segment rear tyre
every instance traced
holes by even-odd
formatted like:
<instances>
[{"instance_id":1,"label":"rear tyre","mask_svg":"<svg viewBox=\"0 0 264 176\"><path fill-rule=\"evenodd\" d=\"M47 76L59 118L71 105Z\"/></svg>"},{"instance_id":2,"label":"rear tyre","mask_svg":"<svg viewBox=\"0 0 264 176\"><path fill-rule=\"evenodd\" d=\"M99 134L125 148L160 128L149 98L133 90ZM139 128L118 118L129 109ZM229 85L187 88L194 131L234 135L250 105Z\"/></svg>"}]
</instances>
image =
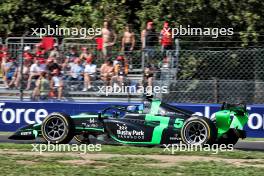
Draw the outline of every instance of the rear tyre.
<instances>
[{"instance_id":1,"label":"rear tyre","mask_svg":"<svg viewBox=\"0 0 264 176\"><path fill-rule=\"evenodd\" d=\"M210 145L214 143L217 137L217 130L215 125L212 121L207 118L203 117L192 117L188 119L187 119L184 124L181 130L181 136L182 140L185 144L194 145L199 145L210 144Z\"/></svg>"},{"instance_id":2,"label":"rear tyre","mask_svg":"<svg viewBox=\"0 0 264 176\"><path fill-rule=\"evenodd\" d=\"M74 135L74 125L72 119L68 115L61 113L52 113L45 118L42 124L41 129L42 135L45 140L51 143L58 144L62 144L69 143L72 139Z\"/></svg>"},{"instance_id":3,"label":"rear tyre","mask_svg":"<svg viewBox=\"0 0 264 176\"><path fill-rule=\"evenodd\" d=\"M230 144L234 145L238 142L239 138L237 134L232 130L229 130L227 133L223 134L223 136L219 138L216 142L217 144L222 145L220 144L225 144L226 146Z\"/></svg>"}]
</instances>

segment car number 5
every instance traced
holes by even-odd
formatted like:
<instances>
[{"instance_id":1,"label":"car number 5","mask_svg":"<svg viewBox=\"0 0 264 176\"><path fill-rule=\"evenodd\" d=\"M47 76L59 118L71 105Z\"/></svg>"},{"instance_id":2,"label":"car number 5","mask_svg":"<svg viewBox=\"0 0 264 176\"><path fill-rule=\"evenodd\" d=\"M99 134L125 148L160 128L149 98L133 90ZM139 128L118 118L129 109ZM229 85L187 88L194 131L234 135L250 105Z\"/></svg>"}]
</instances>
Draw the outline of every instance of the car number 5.
<instances>
[{"instance_id":1,"label":"car number 5","mask_svg":"<svg viewBox=\"0 0 264 176\"><path fill-rule=\"evenodd\" d=\"M180 128L184 125L183 124L184 119L178 118L175 119L174 127L176 128Z\"/></svg>"}]
</instances>

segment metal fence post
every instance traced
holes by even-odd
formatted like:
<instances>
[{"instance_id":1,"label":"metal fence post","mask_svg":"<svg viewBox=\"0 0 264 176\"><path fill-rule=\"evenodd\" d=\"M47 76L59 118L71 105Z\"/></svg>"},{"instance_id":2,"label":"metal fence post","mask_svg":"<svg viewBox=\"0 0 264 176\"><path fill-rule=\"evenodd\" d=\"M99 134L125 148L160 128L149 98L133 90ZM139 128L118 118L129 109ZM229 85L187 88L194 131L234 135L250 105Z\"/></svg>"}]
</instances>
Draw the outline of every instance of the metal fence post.
<instances>
[{"instance_id":1,"label":"metal fence post","mask_svg":"<svg viewBox=\"0 0 264 176\"><path fill-rule=\"evenodd\" d=\"M179 39L176 38L175 41L175 53L173 61L173 66L175 69L175 73L174 80L177 80L178 69L179 65L178 62L179 64L179 49L180 51Z\"/></svg>"},{"instance_id":2,"label":"metal fence post","mask_svg":"<svg viewBox=\"0 0 264 176\"><path fill-rule=\"evenodd\" d=\"M23 73L24 59L23 55L24 41L24 37L22 37L21 40L20 56L21 59L20 60L20 73L21 77L20 84L20 101L23 101Z\"/></svg>"},{"instance_id":3,"label":"metal fence post","mask_svg":"<svg viewBox=\"0 0 264 176\"><path fill-rule=\"evenodd\" d=\"M218 96L219 92L218 94L218 85L219 87L218 83L218 79L214 77L213 79L214 89L214 99L215 103L218 103L219 99Z\"/></svg>"}]
</instances>

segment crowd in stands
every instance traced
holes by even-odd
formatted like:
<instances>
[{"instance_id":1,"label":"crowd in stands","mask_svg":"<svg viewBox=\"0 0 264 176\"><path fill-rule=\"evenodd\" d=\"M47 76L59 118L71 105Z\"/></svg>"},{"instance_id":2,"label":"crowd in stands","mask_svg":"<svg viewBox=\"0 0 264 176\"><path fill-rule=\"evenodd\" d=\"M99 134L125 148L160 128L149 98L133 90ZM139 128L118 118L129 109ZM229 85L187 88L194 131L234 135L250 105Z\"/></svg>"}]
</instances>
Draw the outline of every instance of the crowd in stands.
<instances>
[{"instance_id":1,"label":"crowd in stands","mask_svg":"<svg viewBox=\"0 0 264 176\"><path fill-rule=\"evenodd\" d=\"M1 71L6 89L18 89L22 88L26 90L32 90L32 98L35 99L39 98L44 99L48 97L54 97L61 99L63 95L63 91L67 88L75 90L84 91L93 90L93 82L96 80L101 80L104 85L113 85L122 86L126 84L130 84L127 75L129 70L133 69L132 58L133 58L131 54L135 48L136 39L133 31L130 25L126 25L121 41L121 45L120 54L113 58L112 55L112 47L115 45L117 38L115 33L110 26L108 22L105 21L102 29L102 36L96 39L97 43L97 51L100 51L103 63L99 65L95 58L94 51L82 46L79 50L76 46L71 46L65 51L60 51L59 45L52 40L47 48L45 41L37 44L32 48L26 45L23 49L23 59L13 57L8 53L8 49L4 45L0 45L0 53ZM145 29L142 31L141 36L142 49L146 51L150 58L153 54L155 43L152 41L159 40L161 48L161 52L173 49L173 44L169 28L169 24L165 21L164 26L159 35L155 30L152 22L148 22ZM151 86L153 81L154 66L149 64L145 67L143 80L141 84ZM23 60L23 66L20 64Z\"/></svg>"}]
</instances>

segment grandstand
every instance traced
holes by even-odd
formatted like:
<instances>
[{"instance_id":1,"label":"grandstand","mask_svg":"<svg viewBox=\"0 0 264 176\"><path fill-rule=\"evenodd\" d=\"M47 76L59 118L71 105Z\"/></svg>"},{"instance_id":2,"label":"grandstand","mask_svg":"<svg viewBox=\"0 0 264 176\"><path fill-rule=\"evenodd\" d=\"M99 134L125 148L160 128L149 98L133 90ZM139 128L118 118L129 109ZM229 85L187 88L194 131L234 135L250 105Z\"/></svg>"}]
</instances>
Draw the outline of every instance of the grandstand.
<instances>
[{"instance_id":1,"label":"grandstand","mask_svg":"<svg viewBox=\"0 0 264 176\"><path fill-rule=\"evenodd\" d=\"M193 37L191 42L187 37L179 39L178 48L167 52L166 55L170 62L169 67L162 68L162 60L164 57L157 44L151 63L156 66L153 85L166 85L170 88L168 93L155 95L171 102L218 103L224 101L245 101L251 103L263 103L263 75L264 65L262 61L262 56L264 52L259 41L258 46L253 45L246 48L242 47L238 47L237 41L228 42L228 49L225 45L226 42L220 40L212 41L207 40L201 41ZM103 93L98 91L95 87L105 85L98 77L92 83L96 89L84 92L79 89L68 87L63 90L63 97L62 101L141 101L142 93L135 92L131 93L111 93L107 96ZM95 57L98 76L100 73L100 66L103 62L99 52L96 49L96 44L94 40L86 40L78 38L65 38L60 41L56 38L54 38L55 43L60 43L59 47L62 55L66 54L70 46L75 46L79 51L83 46L95 52ZM127 77L133 83L139 85L144 77L144 69L149 61L148 55L144 51L136 50L133 53L133 62L129 64L134 68L129 70ZM13 56L20 58L24 46L29 46L33 48L43 39L36 37L10 37L5 39L3 43L8 48L8 52ZM0 80L0 98L3 100L17 100L23 98L23 100L30 100L32 95L32 90L25 90L25 87L17 89L6 89L1 75ZM119 51L117 46L113 53L112 59L123 53ZM64 85L69 85L72 83L66 80ZM140 48L138 42L136 48Z\"/></svg>"}]
</instances>

